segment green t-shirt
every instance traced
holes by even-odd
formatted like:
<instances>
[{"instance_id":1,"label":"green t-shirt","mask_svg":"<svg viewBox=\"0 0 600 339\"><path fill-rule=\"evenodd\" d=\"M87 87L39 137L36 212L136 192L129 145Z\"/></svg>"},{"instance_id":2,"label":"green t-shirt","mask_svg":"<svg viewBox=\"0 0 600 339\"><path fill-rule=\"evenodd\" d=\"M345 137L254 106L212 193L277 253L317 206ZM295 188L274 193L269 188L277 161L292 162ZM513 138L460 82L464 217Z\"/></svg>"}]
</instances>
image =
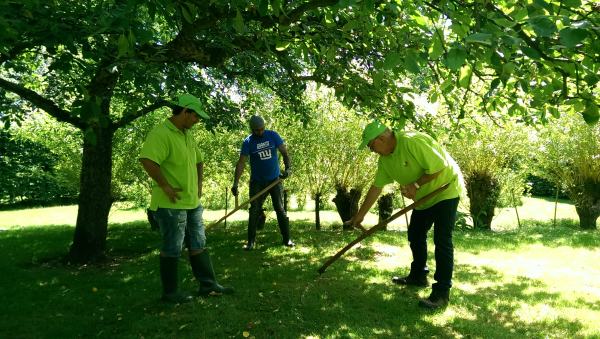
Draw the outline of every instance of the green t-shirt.
<instances>
[{"instance_id":1,"label":"green t-shirt","mask_svg":"<svg viewBox=\"0 0 600 339\"><path fill-rule=\"evenodd\" d=\"M148 134L141 151L140 158L146 158L159 164L161 171L168 182L173 188L181 188L183 191L177 192L182 200L176 200L176 204L171 203L168 197L153 179L150 210L156 211L158 207L176 209L193 209L199 206L197 164L203 163L203 156L196 143L190 131L182 132L168 120L158 125Z\"/></svg>"},{"instance_id":2,"label":"green t-shirt","mask_svg":"<svg viewBox=\"0 0 600 339\"><path fill-rule=\"evenodd\" d=\"M415 209L426 209L440 201L460 197L464 187L462 175L460 169L454 160L434 139L423 133L413 131L399 132L395 131L397 143L396 147L392 153L386 156L380 156L378 163L378 170L373 185L380 188L395 181L403 186L413 183L423 175L436 173L443 169L445 170L432 181L423 185L416 192L416 199L419 199L447 183L451 185L445 190Z\"/></svg>"}]
</instances>

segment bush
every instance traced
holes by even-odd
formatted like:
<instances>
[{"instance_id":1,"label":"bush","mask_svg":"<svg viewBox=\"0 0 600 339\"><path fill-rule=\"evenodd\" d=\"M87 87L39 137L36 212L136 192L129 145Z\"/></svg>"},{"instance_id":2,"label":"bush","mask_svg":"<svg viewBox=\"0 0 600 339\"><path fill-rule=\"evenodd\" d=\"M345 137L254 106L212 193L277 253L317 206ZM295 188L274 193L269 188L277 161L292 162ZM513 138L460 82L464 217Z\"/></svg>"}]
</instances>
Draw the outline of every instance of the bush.
<instances>
[{"instance_id":1,"label":"bush","mask_svg":"<svg viewBox=\"0 0 600 339\"><path fill-rule=\"evenodd\" d=\"M537 176L532 174L529 174L526 179L528 185L530 185L530 195L537 196L555 198L556 196L556 185L550 181L542 177ZM562 188L559 193L559 199L569 199L566 193Z\"/></svg>"}]
</instances>

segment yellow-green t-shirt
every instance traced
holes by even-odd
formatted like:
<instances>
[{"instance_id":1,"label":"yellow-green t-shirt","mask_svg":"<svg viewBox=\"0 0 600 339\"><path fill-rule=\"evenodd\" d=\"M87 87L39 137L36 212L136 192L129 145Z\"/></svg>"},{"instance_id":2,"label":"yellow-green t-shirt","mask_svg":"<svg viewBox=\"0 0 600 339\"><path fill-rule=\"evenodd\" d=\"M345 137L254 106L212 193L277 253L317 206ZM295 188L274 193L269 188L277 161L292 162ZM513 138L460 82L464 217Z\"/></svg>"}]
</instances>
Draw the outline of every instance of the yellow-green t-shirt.
<instances>
[{"instance_id":1,"label":"yellow-green t-shirt","mask_svg":"<svg viewBox=\"0 0 600 339\"><path fill-rule=\"evenodd\" d=\"M190 131L181 132L169 119L158 125L148 135L141 150L140 158L146 158L155 162L160 166L161 171L169 184L174 188L181 188L183 191L177 192L182 200L176 200L176 204L171 203L168 197L153 179L150 210L156 211L158 207L176 209L193 209L199 206L197 164L203 163L203 156L196 143Z\"/></svg>"},{"instance_id":2,"label":"yellow-green t-shirt","mask_svg":"<svg viewBox=\"0 0 600 339\"><path fill-rule=\"evenodd\" d=\"M462 175L460 169L452 157L433 139L429 136L420 132L410 131L399 132L395 131L397 143L393 152L386 156L380 156L378 163L378 170L373 185L380 188L395 181L403 186L413 183L423 175L436 173L443 169L442 173L430 182L423 185L416 192L416 199L420 199L445 184L450 183L449 188L435 196L415 209L426 209L443 200L460 197L464 187Z\"/></svg>"}]
</instances>

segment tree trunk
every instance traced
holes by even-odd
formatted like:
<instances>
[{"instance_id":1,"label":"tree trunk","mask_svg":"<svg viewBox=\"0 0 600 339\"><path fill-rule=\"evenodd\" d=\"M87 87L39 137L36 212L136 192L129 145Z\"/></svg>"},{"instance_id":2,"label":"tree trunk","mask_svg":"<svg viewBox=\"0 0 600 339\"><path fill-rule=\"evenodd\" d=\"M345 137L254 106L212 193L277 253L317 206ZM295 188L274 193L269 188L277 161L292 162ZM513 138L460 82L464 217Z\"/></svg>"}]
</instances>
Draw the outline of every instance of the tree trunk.
<instances>
[{"instance_id":1,"label":"tree trunk","mask_svg":"<svg viewBox=\"0 0 600 339\"><path fill-rule=\"evenodd\" d=\"M467 194L470 200L470 211L474 224L474 228L491 230L492 221L495 214L495 207L497 204L499 198L500 188L498 180L489 176L477 173L473 173L466 181Z\"/></svg>"},{"instance_id":2,"label":"tree trunk","mask_svg":"<svg viewBox=\"0 0 600 339\"><path fill-rule=\"evenodd\" d=\"M350 220L354 215L356 215L359 209L358 203L362 194L362 190L357 190L353 188L348 192L347 187L342 187L336 184L335 188L337 193L333 200L332 200L335 204L342 221L343 222ZM344 225L343 228L345 230L353 230L352 226L348 225Z\"/></svg>"},{"instance_id":3,"label":"tree trunk","mask_svg":"<svg viewBox=\"0 0 600 339\"><path fill-rule=\"evenodd\" d=\"M393 198L394 194L392 193L387 193L389 194L382 195L378 200L378 202L379 222L385 220L391 216L393 212ZM387 225L380 229L383 230L387 231Z\"/></svg>"},{"instance_id":4,"label":"tree trunk","mask_svg":"<svg viewBox=\"0 0 600 339\"><path fill-rule=\"evenodd\" d=\"M596 224L597 220L600 215L600 185L590 180L581 187L584 189L576 194L577 199L576 202L576 211L580 220L580 228L586 230L596 230L597 228Z\"/></svg>"},{"instance_id":5,"label":"tree trunk","mask_svg":"<svg viewBox=\"0 0 600 339\"><path fill-rule=\"evenodd\" d=\"M105 256L108 216L113 200L111 193L112 147L112 138L114 134L113 129L94 127L94 132L97 138L97 145L92 145L88 140L84 139L78 213L74 238L69 254L69 261L77 263L83 263L100 260Z\"/></svg>"},{"instance_id":6,"label":"tree trunk","mask_svg":"<svg viewBox=\"0 0 600 339\"><path fill-rule=\"evenodd\" d=\"M321 194L316 194L315 197L315 220L316 230L321 230L320 219L320 210Z\"/></svg>"}]
</instances>

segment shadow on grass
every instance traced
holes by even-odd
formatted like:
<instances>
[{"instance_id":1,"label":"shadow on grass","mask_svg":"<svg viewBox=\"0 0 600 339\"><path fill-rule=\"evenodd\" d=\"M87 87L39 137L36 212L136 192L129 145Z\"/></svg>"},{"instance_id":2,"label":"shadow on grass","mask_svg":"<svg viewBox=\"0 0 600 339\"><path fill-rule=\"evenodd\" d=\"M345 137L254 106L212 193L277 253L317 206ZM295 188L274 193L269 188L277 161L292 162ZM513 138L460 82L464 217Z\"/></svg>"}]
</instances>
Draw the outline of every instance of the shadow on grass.
<instances>
[{"instance_id":1,"label":"shadow on grass","mask_svg":"<svg viewBox=\"0 0 600 339\"><path fill-rule=\"evenodd\" d=\"M160 233L150 230L146 222L110 224L108 236L108 254L125 258L99 268L81 267L32 266L32 254L39 258L51 258L66 253L72 239L74 227L56 226L14 229L0 233L3 254L10 254L0 269L0 274L17 282L0 284L1 303L12 312L3 315L0 337L20 338L43 337L141 338L216 338L240 337L245 330L254 338L294 338L312 336L323 338L426 338L453 338L459 335L476 337L515 338L578 333L584 329L583 324L557 315L550 318L520 317L518 313L563 301L558 293L530 292L531 286L544 287L544 281L522 277L518 283L503 283L503 274L485 266L457 265L455 280L475 288L455 287L448 310L435 312L419 309L417 303L430 291L393 285L387 281L393 272L372 268L374 250L367 245L373 241L396 246L407 246L406 232L380 232L365 241L365 247L353 250L352 255L357 259L344 258L332 265L322 277L316 271L333 253L358 236L359 232L313 231L310 225L295 221L292 236L298 246L294 249L283 248L276 221L268 222L264 230L258 233L256 250L244 252L241 247L246 241L246 222L236 221L207 232L208 243L219 283L236 287L237 294L231 296L200 298L189 304L171 305L159 301L161 287L157 255L160 248ZM458 235L457 240L463 248L477 247L481 250L500 241L508 243L503 249L532 243L512 239L521 236L517 234L504 237L492 232L486 234ZM180 289L192 294L197 288L185 254L179 264ZM583 299L569 304L576 309L590 307ZM567 237L565 233L553 235L555 240Z\"/></svg>"}]
</instances>

